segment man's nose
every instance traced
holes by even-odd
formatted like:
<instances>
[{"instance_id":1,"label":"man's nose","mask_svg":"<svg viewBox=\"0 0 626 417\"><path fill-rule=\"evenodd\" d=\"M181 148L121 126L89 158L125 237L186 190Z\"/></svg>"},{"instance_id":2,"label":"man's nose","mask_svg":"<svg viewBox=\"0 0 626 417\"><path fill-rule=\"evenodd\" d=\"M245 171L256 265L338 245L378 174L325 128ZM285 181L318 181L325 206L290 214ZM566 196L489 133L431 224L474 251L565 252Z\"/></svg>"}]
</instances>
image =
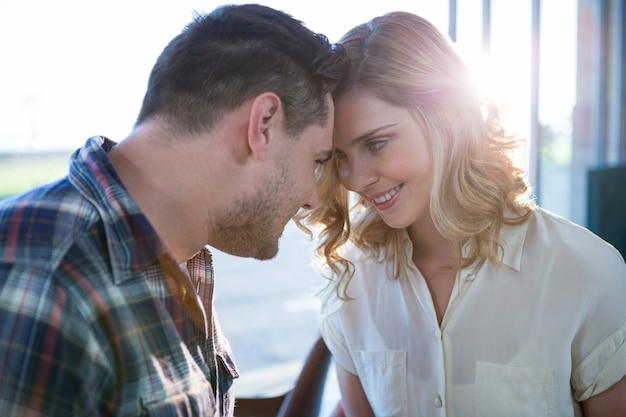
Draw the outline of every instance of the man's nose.
<instances>
[{"instance_id":1,"label":"man's nose","mask_svg":"<svg viewBox=\"0 0 626 417\"><path fill-rule=\"evenodd\" d=\"M318 193L317 188L317 186L315 186L311 195L307 201L303 206L302 204L302 208L307 209L313 209L317 207L319 203Z\"/></svg>"}]
</instances>

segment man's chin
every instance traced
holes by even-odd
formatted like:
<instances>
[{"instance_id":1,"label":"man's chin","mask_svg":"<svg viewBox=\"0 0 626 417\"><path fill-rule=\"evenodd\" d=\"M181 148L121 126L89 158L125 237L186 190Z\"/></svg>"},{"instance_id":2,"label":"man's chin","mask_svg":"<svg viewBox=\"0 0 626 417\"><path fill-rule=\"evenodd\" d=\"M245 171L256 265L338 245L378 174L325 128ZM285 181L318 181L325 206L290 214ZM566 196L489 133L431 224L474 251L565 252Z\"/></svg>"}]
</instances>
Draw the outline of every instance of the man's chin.
<instances>
[{"instance_id":1,"label":"man's chin","mask_svg":"<svg viewBox=\"0 0 626 417\"><path fill-rule=\"evenodd\" d=\"M252 255L253 258L260 260L270 260L274 258L278 255L279 249L279 242L284 232L284 227L283 229L275 240L271 242L268 240L264 242L264 244L259 245L255 255Z\"/></svg>"},{"instance_id":2,"label":"man's chin","mask_svg":"<svg viewBox=\"0 0 626 417\"><path fill-rule=\"evenodd\" d=\"M260 248L259 249L256 254L252 256L254 258L260 260L268 260L272 259L276 257L279 251L278 242L275 242L277 243L273 245Z\"/></svg>"},{"instance_id":3,"label":"man's chin","mask_svg":"<svg viewBox=\"0 0 626 417\"><path fill-rule=\"evenodd\" d=\"M277 256L279 249L279 241L282 236L284 229L276 236L272 239L267 231L248 229L245 234L241 233L237 239L233 239L223 240L219 246L216 244L215 248L230 255L245 258L253 258L259 260L270 260ZM257 236L264 236L261 240Z\"/></svg>"}]
</instances>

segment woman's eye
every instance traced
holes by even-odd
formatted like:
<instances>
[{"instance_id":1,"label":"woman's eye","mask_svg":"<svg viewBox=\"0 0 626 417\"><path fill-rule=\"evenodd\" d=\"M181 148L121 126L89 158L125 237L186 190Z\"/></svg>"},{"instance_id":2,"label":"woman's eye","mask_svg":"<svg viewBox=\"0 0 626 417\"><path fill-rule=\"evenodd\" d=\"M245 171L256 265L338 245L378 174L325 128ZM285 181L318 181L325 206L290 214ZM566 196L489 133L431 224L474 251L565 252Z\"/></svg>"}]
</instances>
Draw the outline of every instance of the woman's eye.
<instances>
[{"instance_id":1,"label":"woman's eye","mask_svg":"<svg viewBox=\"0 0 626 417\"><path fill-rule=\"evenodd\" d=\"M342 151L336 150L334 154L336 159L339 161L342 161L346 159L346 156L344 152Z\"/></svg>"},{"instance_id":2,"label":"woman's eye","mask_svg":"<svg viewBox=\"0 0 626 417\"><path fill-rule=\"evenodd\" d=\"M387 142L386 140L374 140L366 143L366 146L369 151L377 151L383 148Z\"/></svg>"}]
</instances>

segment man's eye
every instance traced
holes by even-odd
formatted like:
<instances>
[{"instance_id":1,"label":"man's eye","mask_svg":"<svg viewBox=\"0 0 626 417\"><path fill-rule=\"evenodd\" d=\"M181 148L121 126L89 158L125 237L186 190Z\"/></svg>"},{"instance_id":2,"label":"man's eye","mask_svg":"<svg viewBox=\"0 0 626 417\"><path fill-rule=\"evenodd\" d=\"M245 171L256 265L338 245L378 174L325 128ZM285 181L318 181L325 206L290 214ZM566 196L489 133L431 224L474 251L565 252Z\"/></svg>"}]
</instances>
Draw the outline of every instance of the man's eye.
<instances>
[{"instance_id":1,"label":"man's eye","mask_svg":"<svg viewBox=\"0 0 626 417\"><path fill-rule=\"evenodd\" d=\"M319 159L315 160L315 176L318 181L321 177L323 173L324 168L327 162L331 160L332 158L332 154L328 154L324 159Z\"/></svg>"},{"instance_id":2,"label":"man's eye","mask_svg":"<svg viewBox=\"0 0 626 417\"><path fill-rule=\"evenodd\" d=\"M323 159L319 159L315 160L316 165L321 166L322 166L327 162L331 160L333 156L332 153L328 153Z\"/></svg>"}]
</instances>

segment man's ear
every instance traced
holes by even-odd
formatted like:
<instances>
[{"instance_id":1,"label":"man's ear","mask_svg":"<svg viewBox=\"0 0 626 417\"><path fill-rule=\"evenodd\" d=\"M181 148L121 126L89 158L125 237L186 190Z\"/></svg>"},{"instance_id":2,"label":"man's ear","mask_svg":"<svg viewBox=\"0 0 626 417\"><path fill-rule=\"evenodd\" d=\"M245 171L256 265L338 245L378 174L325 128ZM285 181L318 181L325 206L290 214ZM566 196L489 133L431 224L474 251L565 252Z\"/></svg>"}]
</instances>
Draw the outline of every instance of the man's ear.
<instances>
[{"instance_id":1,"label":"man's ear","mask_svg":"<svg viewBox=\"0 0 626 417\"><path fill-rule=\"evenodd\" d=\"M274 135L277 130L282 127L283 120L282 113L282 103L279 97L275 93L267 92L256 97L253 101L250 111L248 130L248 145L254 158L259 160L264 158L268 147L274 139Z\"/></svg>"}]
</instances>

